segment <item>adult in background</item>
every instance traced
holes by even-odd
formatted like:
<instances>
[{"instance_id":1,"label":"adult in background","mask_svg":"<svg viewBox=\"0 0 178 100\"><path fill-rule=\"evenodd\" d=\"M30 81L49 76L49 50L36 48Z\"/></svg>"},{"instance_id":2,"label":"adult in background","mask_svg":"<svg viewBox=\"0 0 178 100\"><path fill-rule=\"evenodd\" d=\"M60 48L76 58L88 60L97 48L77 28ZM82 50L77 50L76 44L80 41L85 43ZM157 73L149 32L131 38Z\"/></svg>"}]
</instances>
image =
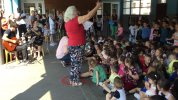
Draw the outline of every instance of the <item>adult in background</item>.
<instances>
[{"instance_id":1,"label":"adult in background","mask_svg":"<svg viewBox=\"0 0 178 100\"><path fill-rule=\"evenodd\" d=\"M73 86L78 86L82 85L79 78L81 69L81 64L83 59L84 53L84 46L86 42L85 37L85 33L84 28L82 24L94 16L97 11L101 6L102 4L101 2L97 2L95 7L87 14L82 16L78 16L78 12L75 6L69 6L65 12L64 16L65 26L66 32L69 38L68 44L69 48L69 51L71 59L71 64L72 66L70 70L70 84Z\"/></svg>"}]
</instances>

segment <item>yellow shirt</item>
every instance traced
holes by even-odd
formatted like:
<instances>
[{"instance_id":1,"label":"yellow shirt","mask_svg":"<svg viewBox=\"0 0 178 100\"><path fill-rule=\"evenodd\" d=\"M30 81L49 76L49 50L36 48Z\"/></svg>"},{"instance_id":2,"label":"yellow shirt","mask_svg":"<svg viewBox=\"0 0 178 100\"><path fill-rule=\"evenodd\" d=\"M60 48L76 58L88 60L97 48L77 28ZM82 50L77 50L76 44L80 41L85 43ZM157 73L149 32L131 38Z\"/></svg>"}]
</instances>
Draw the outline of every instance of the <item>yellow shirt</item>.
<instances>
[{"instance_id":1,"label":"yellow shirt","mask_svg":"<svg viewBox=\"0 0 178 100\"><path fill-rule=\"evenodd\" d=\"M116 74L111 74L109 78L110 82L110 83L114 84L114 80L117 76L118 77L120 76Z\"/></svg>"},{"instance_id":2,"label":"yellow shirt","mask_svg":"<svg viewBox=\"0 0 178 100\"><path fill-rule=\"evenodd\" d=\"M171 61L168 67L167 71L169 74L170 76L174 71L174 67L173 66L174 62L178 62L178 60L175 60Z\"/></svg>"}]
</instances>

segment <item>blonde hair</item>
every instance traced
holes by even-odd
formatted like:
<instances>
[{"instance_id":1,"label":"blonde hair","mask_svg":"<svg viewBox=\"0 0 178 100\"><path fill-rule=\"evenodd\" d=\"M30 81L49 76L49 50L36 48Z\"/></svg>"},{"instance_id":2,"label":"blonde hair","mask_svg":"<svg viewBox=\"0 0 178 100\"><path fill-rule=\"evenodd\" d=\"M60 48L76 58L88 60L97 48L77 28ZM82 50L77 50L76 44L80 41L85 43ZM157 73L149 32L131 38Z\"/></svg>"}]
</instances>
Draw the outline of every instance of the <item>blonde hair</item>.
<instances>
[{"instance_id":1,"label":"blonde hair","mask_svg":"<svg viewBox=\"0 0 178 100\"><path fill-rule=\"evenodd\" d=\"M76 10L76 7L74 6L69 6L66 10L64 14L64 21L66 22L74 18L75 17L76 17L74 14L74 10Z\"/></svg>"}]
</instances>

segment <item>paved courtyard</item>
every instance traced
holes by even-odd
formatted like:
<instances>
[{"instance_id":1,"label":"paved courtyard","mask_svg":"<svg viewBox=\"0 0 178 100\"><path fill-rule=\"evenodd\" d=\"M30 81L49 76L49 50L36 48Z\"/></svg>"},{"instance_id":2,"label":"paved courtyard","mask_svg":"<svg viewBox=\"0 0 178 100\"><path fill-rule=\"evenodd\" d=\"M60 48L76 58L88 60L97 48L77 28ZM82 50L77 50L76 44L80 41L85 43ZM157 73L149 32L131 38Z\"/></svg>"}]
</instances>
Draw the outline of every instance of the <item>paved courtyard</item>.
<instances>
[{"instance_id":1,"label":"paved courtyard","mask_svg":"<svg viewBox=\"0 0 178 100\"><path fill-rule=\"evenodd\" d=\"M69 86L68 77L68 73L69 67L67 68L62 67L62 66L59 61L55 58L55 53L56 47L52 47L54 48L50 48L50 54L45 55L45 57L39 62L35 62L35 64L21 65L15 65L15 63L13 63L5 65L1 65L0 68L0 100L105 100L105 96L102 92L102 89L98 86L94 85L90 80L89 78L87 79L81 79L84 84L84 85L80 87L73 87ZM88 69L86 64L85 64L81 67L83 67L83 71L86 71Z\"/></svg>"}]
</instances>

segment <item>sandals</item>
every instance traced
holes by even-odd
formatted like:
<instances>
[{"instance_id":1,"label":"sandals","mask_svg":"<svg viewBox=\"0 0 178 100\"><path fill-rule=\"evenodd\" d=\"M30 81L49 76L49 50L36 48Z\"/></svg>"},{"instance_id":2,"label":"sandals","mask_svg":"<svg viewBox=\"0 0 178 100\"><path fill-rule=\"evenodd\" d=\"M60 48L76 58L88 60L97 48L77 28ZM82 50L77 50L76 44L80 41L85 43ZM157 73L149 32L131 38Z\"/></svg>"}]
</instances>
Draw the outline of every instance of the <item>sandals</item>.
<instances>
[{"instance_id":1,"label":"sandals","mask_svg":"<svg viewBox=\"0 0 178 100\"><path fill-rule=\"evenodd\" d=\"M77 82L79 83L70 81L70 85L74 87L81 86L82 86L82 82Z\"/></svg>"}]
</instances>

